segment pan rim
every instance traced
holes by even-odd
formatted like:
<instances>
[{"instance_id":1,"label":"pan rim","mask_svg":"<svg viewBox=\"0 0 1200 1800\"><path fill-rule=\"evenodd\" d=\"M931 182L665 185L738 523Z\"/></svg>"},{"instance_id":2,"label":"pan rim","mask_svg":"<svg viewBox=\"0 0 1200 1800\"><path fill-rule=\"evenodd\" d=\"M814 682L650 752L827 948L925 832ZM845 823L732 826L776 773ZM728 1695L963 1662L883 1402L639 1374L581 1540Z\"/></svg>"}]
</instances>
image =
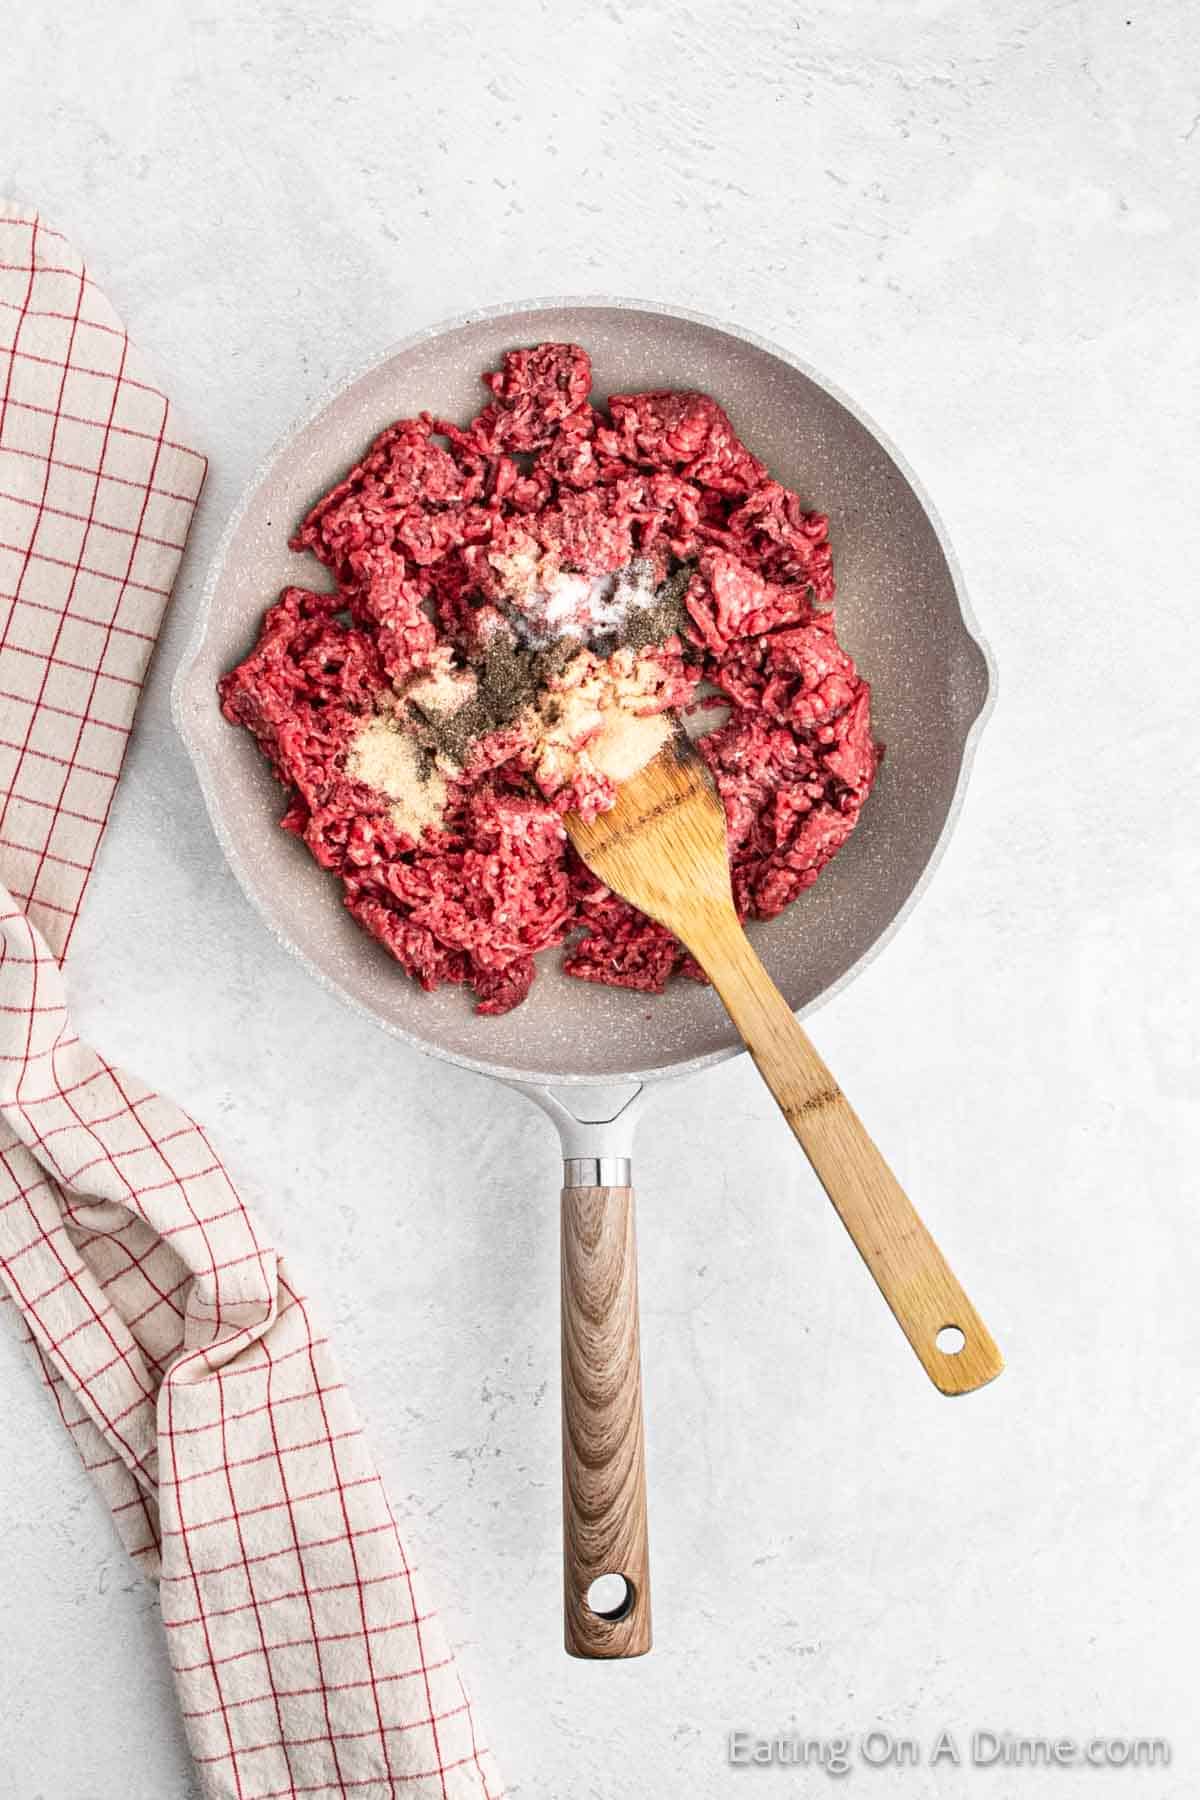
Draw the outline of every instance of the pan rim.
<instances>
[{"instance_id":1,"label":"pan rim","mask_svg":"<svg viewBox=\"0 0 1200 1800\"><path fill-rule=\"evenodd\" d=\"M953 795L938 837L914 885L892 919L856 961L795 1014L805 1020L846 989L890 943L923 898L944 855L962 809L980 737L996 705L998 674L994 656L979 626L953 544L921 478L887 432L835 382L775 341L697 310L660 301L598 295L543 296L477 308L435 322L403 338L340 377L273 442L244 485L222 531L205 572L196 617L171 682L171 718L196 775L210 825L237 883L275 940L328 992L380 1030L428 1055L504 1082L561 1088L619 1087L625 1083L647 1083L691 1075L745 1053L740 1041L679 1062L601 1075L523 1069L465 1055L382 1017L328 976L279 924L253 886L250 875L221 815L212 761L191 730L185 701L206 640L213 602L234 537L262 483L288 449L348 389L389 362L428 341L484 320L568 308L638 312L683 320L734 339L782 361L833 399L874 438L910 487L929 522L946 563L964 631L982 657L985 677L984 697L964 739Z\"/></svg>"}]
</instances>

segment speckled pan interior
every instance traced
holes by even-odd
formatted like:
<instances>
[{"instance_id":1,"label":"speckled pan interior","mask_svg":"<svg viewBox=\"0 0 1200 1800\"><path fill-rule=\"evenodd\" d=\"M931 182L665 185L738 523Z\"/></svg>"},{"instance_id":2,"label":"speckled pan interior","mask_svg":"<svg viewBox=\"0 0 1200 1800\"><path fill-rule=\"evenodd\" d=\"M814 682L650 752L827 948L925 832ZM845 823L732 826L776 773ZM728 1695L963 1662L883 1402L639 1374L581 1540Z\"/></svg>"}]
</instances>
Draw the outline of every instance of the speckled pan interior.
<instances>
[{"instance_id":1,"label":"speckled pan interior","mask_svg":"<svg viewBox=\"0 0 1200 1800\"><path fill-rule=\"evenodd\" d=\"M175 717L196 765L216 832L243 887L279 939L331 988L386 1028L426 1049L502 1076L559 1082L679 1073L734 1053L741 1044L712 992L682 979L657 998L572 981L560 973L557 952L544 953L530 999L504 1018L478 1018L461 988L425 995L343 910L338 882L320 871L302 844L276 828L284 798L248 733L224 723L215 698L216 679L251 648L264 609L286 583L328 585L316 560L289 552L286 541L298 518L358 457L372 436L392 420L425 409L466 421L486 397L478 378L508 348L545 339L576 340L593 356L596 400L612 392L656 387L699 388L719 399L750 448L809 504L829 514L835 557L839 635L873 685L875 732L888 746L883 769L853 837L810 892L776 921L750 927L756 947L794 1010L808 1009L851 975L890 933L926 878L957 811L972 739L989 699L989 662L970 617L946 538L897 454L846 399L784 353L742 332L693 315L627 301L564 300L487 311L423 332L351 381L275 451L233 516L208 577L201 619L175 685Z\"/></svg>"}]
</instances>

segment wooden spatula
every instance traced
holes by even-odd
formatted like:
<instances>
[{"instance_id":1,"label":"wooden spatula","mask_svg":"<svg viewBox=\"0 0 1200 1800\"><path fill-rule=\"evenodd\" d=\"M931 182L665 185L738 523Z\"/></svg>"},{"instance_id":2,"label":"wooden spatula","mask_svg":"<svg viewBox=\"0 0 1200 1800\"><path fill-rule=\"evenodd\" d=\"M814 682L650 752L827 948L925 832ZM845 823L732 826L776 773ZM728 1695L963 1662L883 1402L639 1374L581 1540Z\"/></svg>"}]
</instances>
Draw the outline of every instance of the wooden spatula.
<instances>
[{"instance_id":1,"label":"wooden spatula","mask_svg":"<svg viewBox=\"0 0 1200 1800\"><path fill-rule=\"evenodd\" d=\"M704 969L871 1273L934 1384L949 1396L973 1391L993 1379L1004 1366L996 1345L885 1161L759 960L737 919L731 892L723 805L707 767L681 729L653 759L619 787L616 806L587 823L574 814L565 821L573 844L587 865L606 885L676 934ZM957 1349L939 1346L938 1338L949 1328Z\"/></svg>"},{"instance_id":2,"label":"wooden spatula","mask_svg":"<svg viewBox=\"0 0 1200 1800\"><path fill-rule=\"evenodd\" d=\"M565 823L579 855L605 884L675 933L704 968L896 1318L936 1386L947 1395L969 1392L993 1379L1003 1366L997 1347L876 1147L759 961L738 922L731 893L723 808L707 767L682 731L619 787L616 806L589 823L570 815ZM562 1198L562 1395L565 1643L572 1655L588 1658L624 1658L645 1654L652 1642L633 1205L627 1170L596 1165L586 1180L610 1185L566 1185ZM616 1577L619 1595L612 1604L596 1595ZM937 1341L951 1327L957 1350Z\"/></svg>"}]
</instances>

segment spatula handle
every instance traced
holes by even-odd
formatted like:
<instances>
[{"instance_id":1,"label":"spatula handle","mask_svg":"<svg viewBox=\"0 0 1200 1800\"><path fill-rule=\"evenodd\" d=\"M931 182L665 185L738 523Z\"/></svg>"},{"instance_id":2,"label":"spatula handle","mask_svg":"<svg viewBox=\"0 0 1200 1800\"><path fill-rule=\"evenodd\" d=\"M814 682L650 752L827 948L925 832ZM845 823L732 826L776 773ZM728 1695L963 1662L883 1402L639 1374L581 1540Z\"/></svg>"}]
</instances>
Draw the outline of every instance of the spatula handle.
<instances>
[{"instance_id":1,"label":"spatula handle","mask_svg":"<svg viewBox=\"0 0 1200 1800\"><path fill-rule=\"evenodd\" d=\"M992 1380L1004 1367L998 1348L895 1177L823 1061L766 972L731 911L721 929L696 950L746 1045L866 1264L932 1381L945 1394L956 1395L972 1391ZM938 1336L947 1327L957 1328L963 1339L956 1353L939 1346Z\"/></svg>"},{"instance_id":2,"label":"spatula handle","mask_svg":"<svg viewBox=\"0 0 1200 1800\"><path fill-rule=\"evenodd\" d=\"M652 1643L633 1190L629 1187L566 1186L561 1201L562 1404L565 1646L570 1655L595 1659L635 1657L648 1651ZM602 1611L587 1600L591 1585L605 1575L624 1577L625 1595L596 1600Z\"/></svg>"}]
</instances>

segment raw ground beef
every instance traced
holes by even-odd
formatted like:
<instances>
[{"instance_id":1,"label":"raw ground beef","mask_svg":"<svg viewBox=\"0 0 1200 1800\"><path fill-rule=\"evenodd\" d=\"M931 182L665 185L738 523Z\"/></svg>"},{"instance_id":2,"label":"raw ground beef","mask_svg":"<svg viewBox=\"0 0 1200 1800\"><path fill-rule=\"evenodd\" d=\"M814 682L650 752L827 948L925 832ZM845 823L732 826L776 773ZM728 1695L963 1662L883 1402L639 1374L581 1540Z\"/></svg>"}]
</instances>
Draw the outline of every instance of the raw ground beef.
<instances>
[{"instance_id":1,"label":"raw ground beef","mask_svg":"<svg viewBox=\"0 0 1200 1800\"><path fill-rule=\"evenodd\" d=\"M508 630L522 603L512 569L533 567L542 590L565 574L599 578L634 564L678 577L680 626L662 644L618 654L637 664L643 711L686 705L711 692L729 714L699 742L724 798L735 897L742 917L771 918L812 884L852 831L877 769L868 686L835 638L827 522L771 477L707 395L666 391L610 396L606 412L590 405L591 362L577 345L546 344L510 352L484 380L494 397L466 429L427 415L397 422L374 440L362 462L315 506L291 540L331 570L335 592L288 588L266 615L256 647L219 685L225 716L251 729L291 798L282 821L343 884L347 908L424 988L466 982L483 1014L507 1012L530 991L537 952L566 943L565 970L582 979L659 994L672 973L700 974L673 937L602 886L575 856L560 821L576 805L594 811L612 803L611 782L568 769L549 776L523 716L475 738L464 763L440 761L444 810L423 829L407 829L389 798L348 771L355 736L423 677L478 667L497 630Z\"/></svg>"}]
</instances>

